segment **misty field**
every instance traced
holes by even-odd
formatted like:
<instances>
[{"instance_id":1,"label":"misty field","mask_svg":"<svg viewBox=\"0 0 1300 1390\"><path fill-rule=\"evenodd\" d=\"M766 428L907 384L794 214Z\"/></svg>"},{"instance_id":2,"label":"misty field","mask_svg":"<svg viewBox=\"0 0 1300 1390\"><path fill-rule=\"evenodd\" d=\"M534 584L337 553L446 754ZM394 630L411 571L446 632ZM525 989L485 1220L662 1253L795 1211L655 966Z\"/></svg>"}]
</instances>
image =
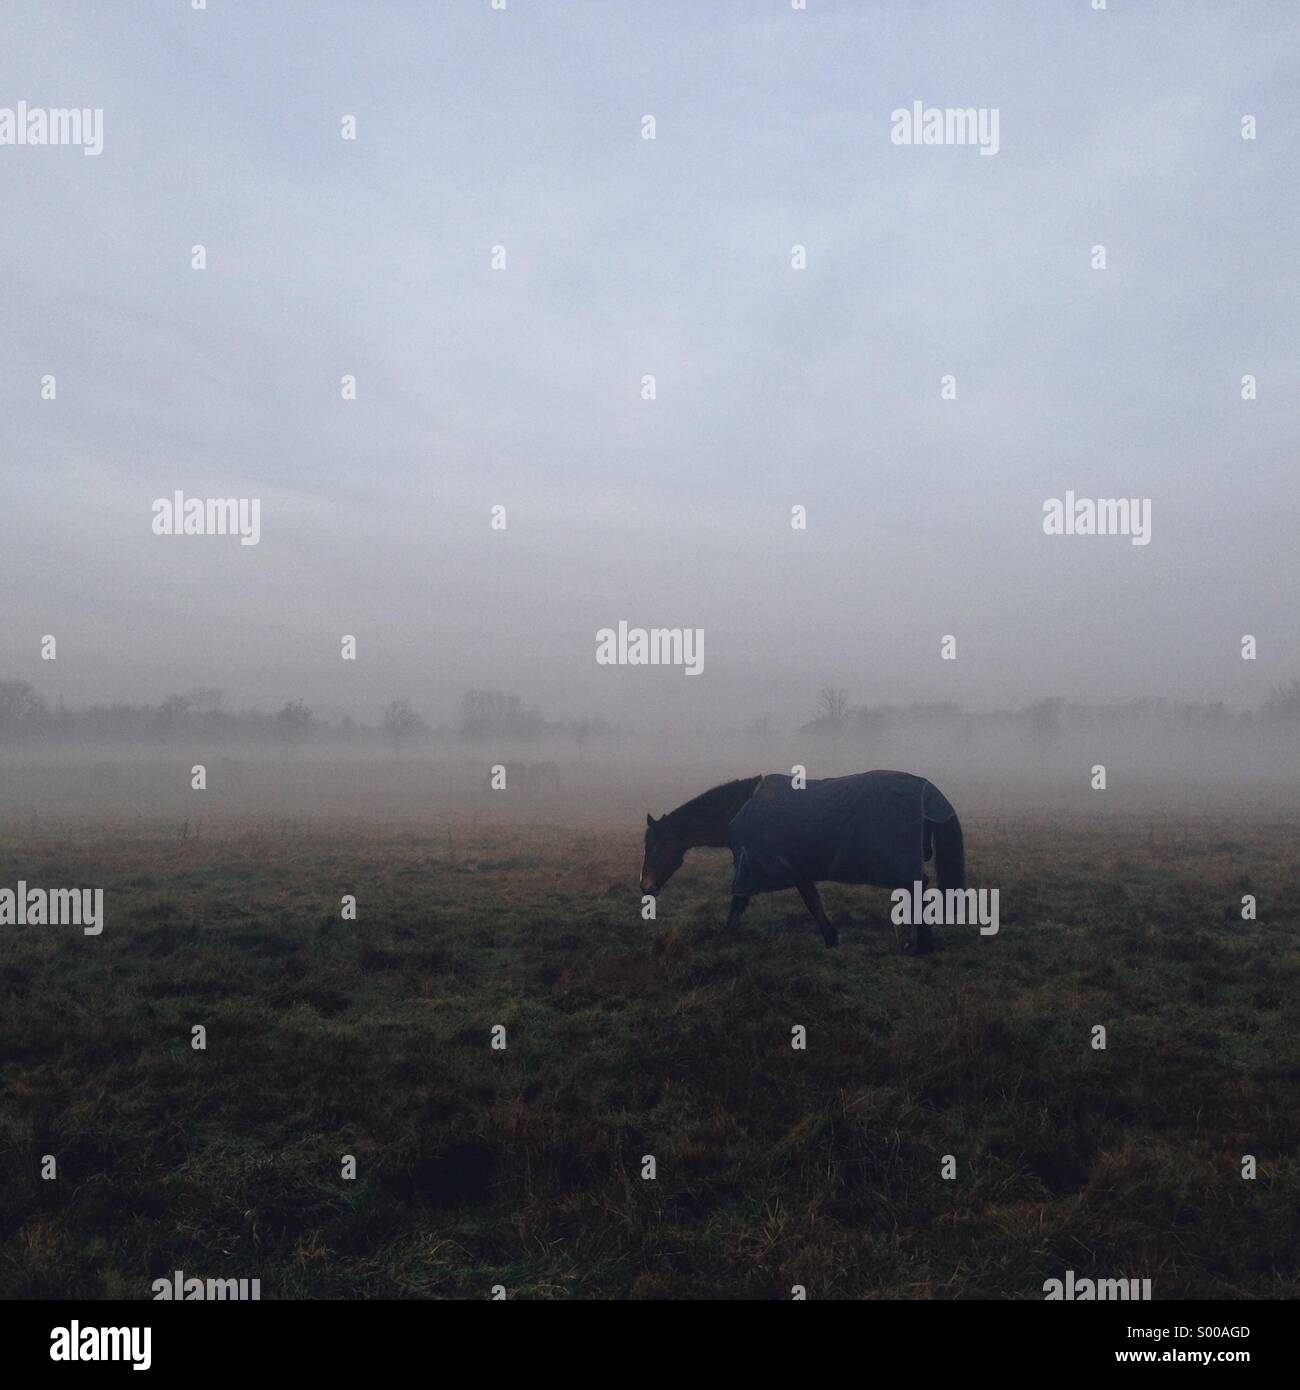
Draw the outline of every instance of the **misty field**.
<instances>
[{"instance_id":1,"label":"misty field","mask_svg":"<svg viewBox=\"0 0 1300 1390\"><path fill-rule=\"evenodd\" d=\"M1151 1278L1156 1298L1292 1297L1300 1270L1300 976L1295 947L1300 887L1296 820L1205 812L1189 801L1182 816L965 815L970 882L1001 889L1001 934L942 928L933 958L898 953L883 891L825 888L843 944L826 950L794 893L758 899L733 934L723 932L730 862L723 852L694 852L643 923L637 886L643 816L455 814L398 818L231 815L8 820L0 847L0 882L103 885L108 923L96 939L72 927L4 927L0 963L0 1296L146 1297L159 1276L261 1278L263 1297L489 1297L499 1283L511 1298L787 1298L798 1284L813 1298L1041 1298L1044 1280L1062 1275ZM1240 920L1244 893L1258 896L1259 921ZM357 921L341 920L342 895L357 896ZM57 1180L40 1178L44 1154L57 1158ZM791 1049L793 1026L807 1028L807 1051ZM356 1180L341 1178L343 1155L356 1156Z\"/></svg>"}]
</instances>

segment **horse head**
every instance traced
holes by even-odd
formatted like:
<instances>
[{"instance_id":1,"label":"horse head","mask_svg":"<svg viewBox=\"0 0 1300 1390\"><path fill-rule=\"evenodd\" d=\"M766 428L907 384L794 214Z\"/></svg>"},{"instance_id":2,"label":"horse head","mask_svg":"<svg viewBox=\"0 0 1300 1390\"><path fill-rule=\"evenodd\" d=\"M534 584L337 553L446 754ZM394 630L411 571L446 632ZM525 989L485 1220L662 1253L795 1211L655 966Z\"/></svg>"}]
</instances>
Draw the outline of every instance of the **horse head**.
<instances>
[{"instance_id":1,"label":"horse head","mask_svg":"<svg viewBox=\"0 0 1300 1390\"><path fill-rule=\"evenodd\" d=\"M656 895L681 865L687 848L672 832L667 823L667 817L662 817L657 821L647 813L647 827L645 835L645 850L641 875L641 889L644 894Z\"/></svg>"}]
</instances>

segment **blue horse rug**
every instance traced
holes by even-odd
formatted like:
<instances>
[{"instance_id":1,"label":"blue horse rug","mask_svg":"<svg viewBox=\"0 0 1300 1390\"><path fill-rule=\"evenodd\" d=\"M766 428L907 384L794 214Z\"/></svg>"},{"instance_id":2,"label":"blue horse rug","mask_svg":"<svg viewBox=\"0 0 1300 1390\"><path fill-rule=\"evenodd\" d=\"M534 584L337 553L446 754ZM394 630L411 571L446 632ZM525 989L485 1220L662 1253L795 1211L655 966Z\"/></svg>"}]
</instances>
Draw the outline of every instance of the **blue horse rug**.
<instances>
[{"instance_id":1,"label":"blue horse rug","mask_svg":"<svg viewBox=\"0 0 1300 1390\"><path fill-rule=\"evenodd\" d=\"M880 770L854 775L809 781L803 789L794 789L787 774L765 774L754 794L730 822L729 835L734 863L733 894L744 896L793 888L802 883L829 881L894 889L920 881L930 848L925 822L945 822L955 814L947 799L927 779L902 772Z\"/></svg>"}]
</instances>

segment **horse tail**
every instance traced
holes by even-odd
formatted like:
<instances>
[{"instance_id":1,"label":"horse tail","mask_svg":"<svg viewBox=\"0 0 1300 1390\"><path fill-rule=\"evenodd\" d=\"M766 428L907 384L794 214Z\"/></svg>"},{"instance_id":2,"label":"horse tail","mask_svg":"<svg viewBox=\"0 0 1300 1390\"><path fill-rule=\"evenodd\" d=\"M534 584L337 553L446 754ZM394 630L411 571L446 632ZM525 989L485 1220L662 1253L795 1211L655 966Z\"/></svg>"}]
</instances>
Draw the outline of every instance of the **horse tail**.
<instances>
[{"instance_id":1,"label":"horse tail","mask_svg":"<svg viewBox=\"0 0 1300 1390\"><path fill-rule=\"evenodd\" d=\"M963 889L965 884L964 843L959 819L955 813L947 820L933 824L933 841L935 849L935 867L939 890Z\"/></svg>"}]
</instances>

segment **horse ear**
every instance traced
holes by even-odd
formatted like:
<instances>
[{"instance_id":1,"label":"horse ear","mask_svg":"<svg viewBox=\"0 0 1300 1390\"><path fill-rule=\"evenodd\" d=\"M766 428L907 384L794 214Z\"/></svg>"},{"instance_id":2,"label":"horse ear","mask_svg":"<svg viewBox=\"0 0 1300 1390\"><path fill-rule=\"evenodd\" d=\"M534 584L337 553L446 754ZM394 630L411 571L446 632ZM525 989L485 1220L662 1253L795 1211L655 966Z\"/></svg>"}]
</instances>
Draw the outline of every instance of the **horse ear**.
<instances>
[{"instance_id":1,"label":"horse ear","mask_svg":"<svg viewBox=\"0 0 1300 1390\"><path fill-rule=\"evenodd\" d=\"M655 823L654 818L647 812L646 822L648 827L652 827Z\"/></svg>"}]
</instances>

